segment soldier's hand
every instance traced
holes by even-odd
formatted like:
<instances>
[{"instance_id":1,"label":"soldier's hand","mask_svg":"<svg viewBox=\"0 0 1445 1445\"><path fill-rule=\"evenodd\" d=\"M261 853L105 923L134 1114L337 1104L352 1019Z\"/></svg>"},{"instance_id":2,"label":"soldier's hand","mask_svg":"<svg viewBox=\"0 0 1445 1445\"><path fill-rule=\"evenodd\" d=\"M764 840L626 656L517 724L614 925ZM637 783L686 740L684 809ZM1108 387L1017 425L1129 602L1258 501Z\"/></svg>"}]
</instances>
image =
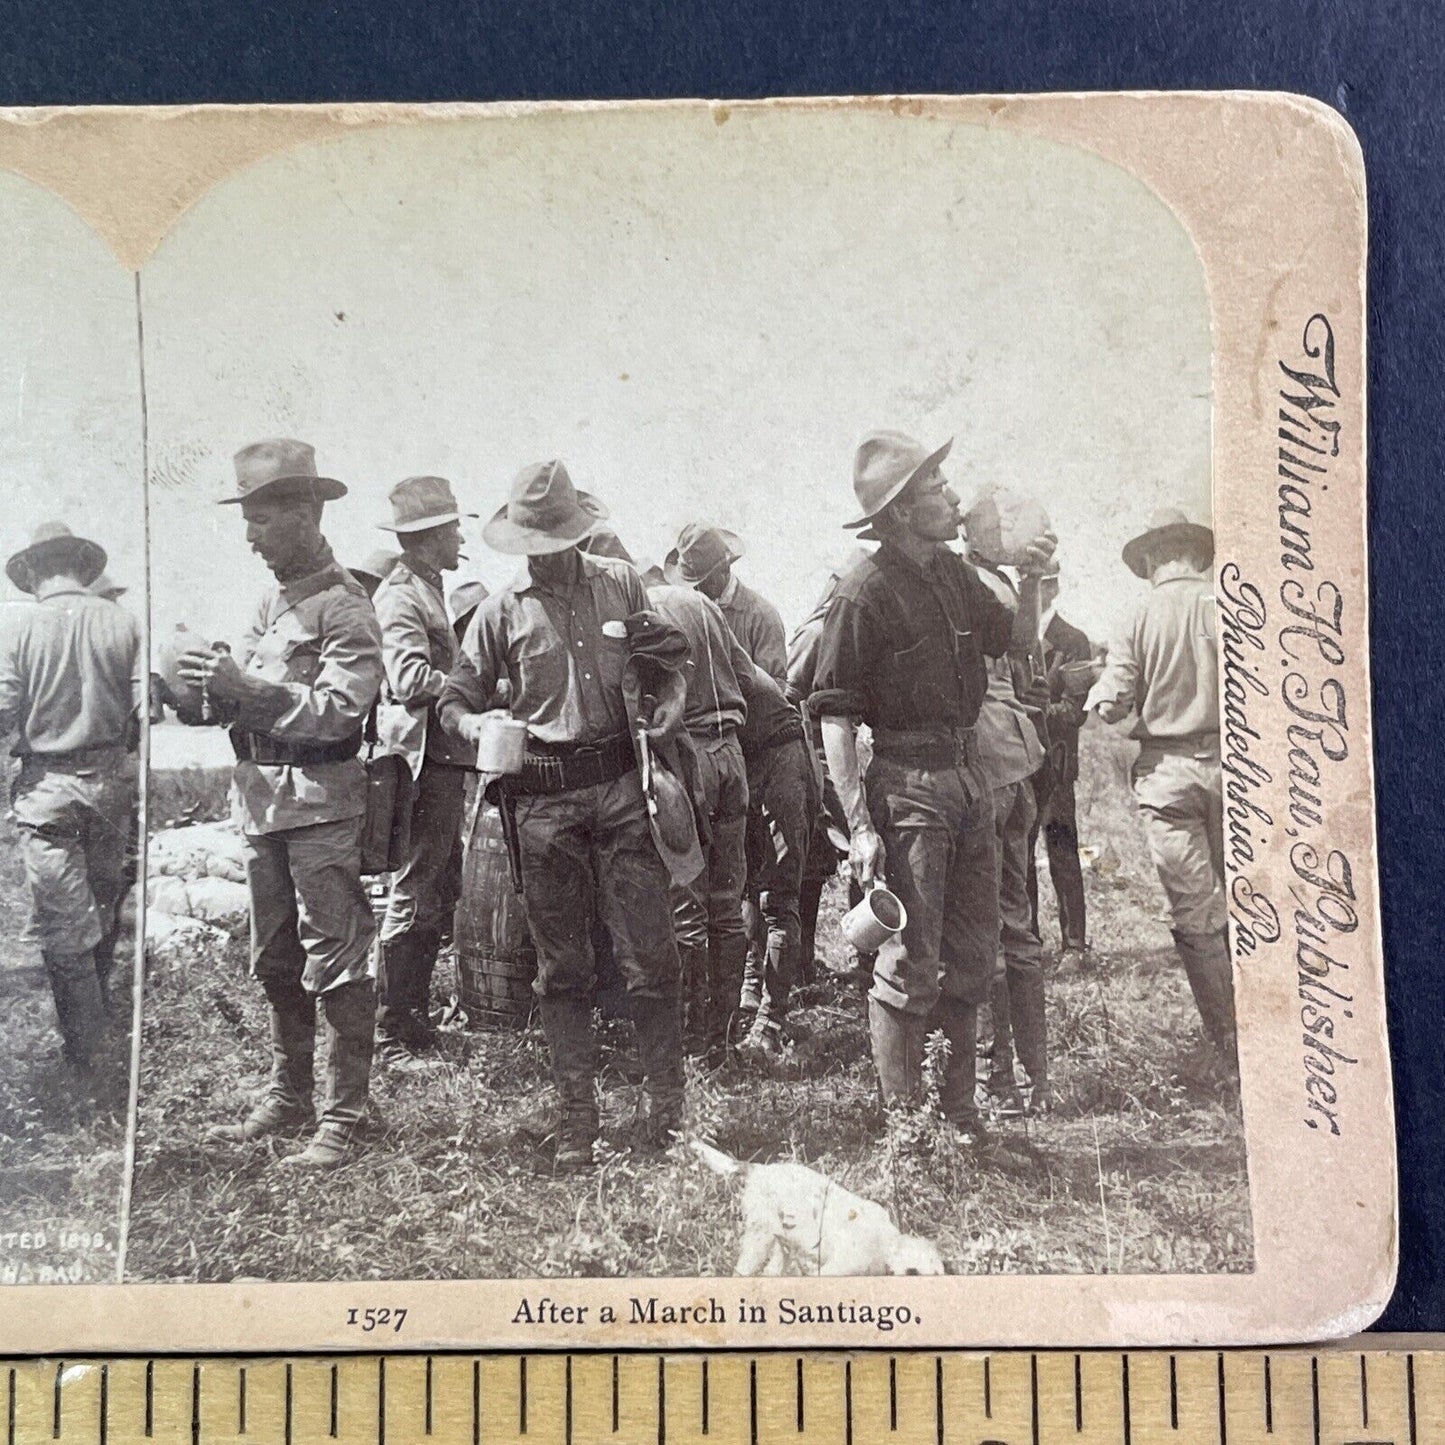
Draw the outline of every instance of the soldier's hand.
<instances>
[{"instance_id":1,"label":"soldier's hand","mask_svg":"<svg viewBox=\"0 0 1445 1445\"><path fill-rule=\"evenodd\" d=\"M239 701L247 697L253 682L245 675L229 652L211 652L207 683L211 697L215 699Z\"/></svg>"},{"instance_id":2,"label":"soldier's hand","mask_svg":"<svg viewBox=\"0 0 1445 1445\"><path fill-rule=\"evenodd\" d=\"M882 876L886 860L885 850L881 837L872 827L859 827L853 829L850 836L849 860L854 876L862 887L866 888L876 879Z\"/></svg>"},{"instance_id":3,"label":"soldier's hand","mask_svg":"<svg viewBox=\"0 0 1445 1445\"><path fill-rule=\"evenodd\" d=\"M682 725L685 708L685 693L680 691L672 696L659 699L649 723L643 730L650 741L656 742L663 741L677 733Z\"/></svg>"},{"instance_id":4,"label":"soldier's hand","mask_svg":"<svg viewBox=\"0 0 1445 1445\"><path fill-rule=\"evenodd\" d=\"M1046 533L1034 540L1023 549L1023 558L1018 565L1019 573L1026 577L1038 577L1056 575L1060 568L1054 554L1057 546L1057 537L1051 533Z\"/></svg>"}]
</instances>

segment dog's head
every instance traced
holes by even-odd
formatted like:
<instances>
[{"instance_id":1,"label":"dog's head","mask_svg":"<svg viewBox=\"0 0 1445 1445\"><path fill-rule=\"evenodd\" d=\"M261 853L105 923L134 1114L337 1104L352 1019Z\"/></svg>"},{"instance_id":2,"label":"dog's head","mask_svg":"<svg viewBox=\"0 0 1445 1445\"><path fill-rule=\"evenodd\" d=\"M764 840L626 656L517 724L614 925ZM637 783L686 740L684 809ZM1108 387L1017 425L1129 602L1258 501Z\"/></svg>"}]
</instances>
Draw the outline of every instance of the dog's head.
<instances>
[{"instance_id":1,"label":"dog's head","mask_svg":"<svg viewBox=\"0 0 1445 1445\"><path fill-rule=\"evenodd\" d=\"M897 1276L938 1276L946 1273L943 1261L935 1245L930 1241L918 1236L904 1234L899 1236L889 1254L888 1265L890 1274Z\"/></svg>"}]
</instances>

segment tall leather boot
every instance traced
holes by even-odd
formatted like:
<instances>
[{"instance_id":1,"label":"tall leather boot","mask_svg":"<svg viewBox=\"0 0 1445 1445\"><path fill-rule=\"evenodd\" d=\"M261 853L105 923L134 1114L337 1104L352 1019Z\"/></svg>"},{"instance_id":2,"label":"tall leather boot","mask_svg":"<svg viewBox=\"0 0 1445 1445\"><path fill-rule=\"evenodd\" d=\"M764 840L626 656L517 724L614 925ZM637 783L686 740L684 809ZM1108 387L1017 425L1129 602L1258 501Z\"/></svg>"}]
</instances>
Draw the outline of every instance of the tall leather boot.
<instances>
[{"instance_id":1,"label":"tall leather boot","mask_svg":"<svg viewBox=\"0 0 1445 1445\"><path fill-rule=\"evenodd\" d=\"M677 993L670 991L659 997L631 994L629 1000L645 1082L644 1086L648 1105L644 1126L644 1139L654 1145L665 1148L671 1141L671 1136L682 1128L685 1102L680 1008Z\"/></svg>"},{"instance_id":2,"label":"tall leather boot","mask_svg":"<svg viewBox=\"0 0 1445 1445\"><path fill-rule=\"evenodd\" d=\"M354 1158L357 1134L367 1109L374 1040L375 992L373 981L366 979L340 985L321 995L317 1005L327 1027L329 1048L326 1098L317 1130L306 1149L283 1162L303 1168L336 1168Z\"/></svg>"},{"instance_id":3,"label":"tall leather boot","mask_svg":"<svg viewBox=\"0 0 1445 1445\"><path fill-rule=\"evenodd\" d=\"M816 932L817 920L826 879L806 876L801 884L799 903L801 936L797 975L798 986L808 986L814 981L816 970Z\"/></svg>"},{"instance_id":4,"label":"tall leather boot","mask_svg":"<svg viewBox=\"0 0 1445 1445\"><path fill-rule=\"evenodd\" d=\"M1031 1088L1029 1112L1039 1114L1048 1113L1050 1108L1045 981L1040 970L1009 970L1010 1015L1017 1054L1029 1077Z\"/></svg>"},{"instance_id":5,"label":"tall leather boot","mask_svg":"<svg viewBox=\"0 0 1445 1445\"><path fill-rule=\"evenodd\" d=\"M742 992L749 942L747 934L710 941L708 953L709 975L707 1025L707 1053L719 1061L726 1057L734 1028L740 1017Z\"/></svg>"},{"instance_id":6,"label":"tall leather boot","mask_svg":"<svg viewBox=\"0 0 1445 1445\"><path fill-rule=\"evenodd\" d=\"M555 1167L561 1172L573 1172L593 1165L593 1147L600 1131L595 1089L597 1048L592 1028L590 1000L568 996L553 996L540 999L540 1014L551 1057L553 1074L560 1101L560 1114L555 1154Z\"/></svg>"},{"instance_id":7,"label":"tall leather boot","mask_svg":"<svg viewBox=\"0 0 1445 1445\"><path fill-rule=\"evenodd\" d=\"M271 1134L309 1131L315 1124L313 1098L316 1007L314 998L298 983L267 982L265 986L269 1007L269 1026L272 1061L271 1075L266 1088L242 1122L214 1126L207 1131L210 1138L229 1143L249 1143Z\"/></svg>"},{"instance_id":8,"label":"tall leather boot","mask_svg":"<svg viewBox=\"0 0 1445 1445\"><path fill-rule=\"evenodd\" d=\"M683 1047L688 1056L699 1057L706 1053L709 1004L708 954L707 948L678 943L678 951L680 964L679 987Z\"/></svg>"},{"instance_id":9,"label":"tall leather boot","mask_svg":"<svg viewBox=\"0 0 1445 1445\"><path fill-rule=\"evenodd\" d=\"M1173 929L1173 936L1207 1035L1225 1063L1232 1069L1237 1069L1236 1026L1231 962L1226 931L1221 930L1215 933L1193 933Z\"/></svg>"},{"instance_id":10,"label":"tall leather boot","mask_svg":"<svg viewBox=\"0 0 1445 1445\"><path fill-rule=\"evenodd\" d=\"M909 1106L917 1102L921 1093L923 1045L926 1034L926 1020L918 1015L906 1013L870 996L868 1002L870 1033L873 1057L879 1080L884 1108L890 1110Z\"/></svg>"},{"instance_id":11,"label":"tall leather boot","mask_svg":"<svg viewBox=\"0 0 1445 1445\"><path fill-rule=\"evenodd\" d=\"M949 1058L940 1093L940 1108L945 1118L972 1141L982 1140L985 1132L974 1098L976 1075L976 1048L978 1028L978 1007L944 994L928 1018L927 1031L941 1030L949 1045Z\"/></svg>"},{"instance_id":12,"label":"tall leather boot","mask_svg":"<svg viewBox=\"0 0 1445 1445\"><path fill-rule=\"evenodd\" d=\"M69 951L44 949L43 956L49 978L65 1055L72 1067L82 1074L89 1074L99 1050L105 1026L105 1004L97 972L93 950Z\"/></svg>"},{"instance_id":13,"label":"tall leather boot","mask_svg":"<svg viewBox=\"0 0 1445 1445\"><path fill-rule=\"evenodd\" d=\"M416 929L416 952L407 1001L408 1025L410 1032L409 1042L413 1048L425 1050L436 1046L436 1031L432 1023L430 1010L431 988L441 942L441 933L438 928Z\"/></svg>"},{"instance_id":14,"label":"tall leather boot","mask_svg":"<svg viewBox=\"0 0 1445 1445\"><path fill-rule=\"evenodd\" d=\"M999 1113L1008 1116L1022 1115L1023 1107L1016 1083L1014 1067L1014 1034L1013 1011L1014 999L1010 985L1009 975L1005 972L994 977L990 986L990 1008L993 1035L990 1053L990 1067L987 1085L989 1095L995 1101Z\"/></svg>"}]
</instances>

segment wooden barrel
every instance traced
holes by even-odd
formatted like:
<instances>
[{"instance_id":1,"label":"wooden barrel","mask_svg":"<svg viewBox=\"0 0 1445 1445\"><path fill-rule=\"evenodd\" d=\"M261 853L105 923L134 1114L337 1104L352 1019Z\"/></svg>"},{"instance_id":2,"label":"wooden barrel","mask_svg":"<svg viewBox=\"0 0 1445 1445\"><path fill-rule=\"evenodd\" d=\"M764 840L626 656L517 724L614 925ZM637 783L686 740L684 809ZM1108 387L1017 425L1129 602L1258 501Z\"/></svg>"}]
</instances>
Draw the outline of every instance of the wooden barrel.
<instances>
[{"instance_id":1,"label":"wooden barrel","mask_svg":"<svg viewBox=\"0 0 1445 1445\"><path fill-rule=\"evenodd\" d=\"M484 801L479 809L474 808L475 777L468 779L467 819L474 820L464 853L462 895L454 918L459 1002L472 1028L523 1028L529 1021L536 1001L531 987L537 971L536 955L527 929L524 900L513 891L499 810Z\"/></svg>"}]
</instances>

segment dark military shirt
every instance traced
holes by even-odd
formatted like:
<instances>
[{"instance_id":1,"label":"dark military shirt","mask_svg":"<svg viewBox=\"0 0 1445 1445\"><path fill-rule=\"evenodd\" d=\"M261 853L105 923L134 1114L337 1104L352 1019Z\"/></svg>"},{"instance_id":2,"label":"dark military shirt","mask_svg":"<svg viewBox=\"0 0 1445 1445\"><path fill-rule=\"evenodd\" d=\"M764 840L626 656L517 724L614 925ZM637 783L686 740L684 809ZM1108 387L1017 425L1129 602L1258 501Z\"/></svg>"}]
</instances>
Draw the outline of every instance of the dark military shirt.
<instances>
[{"instance_id":1,"label":"dark military shirt","mask_svg":"<svg viewBox=\"0 0 1445 1445\"><path fill-rule=\"evenodd\" d=\"M816 716L852 716L876 729L917 730L974 726L987 689L986 657L998 657L1008 650L1014 621L1009 610L979 578L974 568L955 553L941 548L924 568L886 541L874 556L858 564L841 581L824 623L809 706Z\"/></svg>"}]
</instances>

